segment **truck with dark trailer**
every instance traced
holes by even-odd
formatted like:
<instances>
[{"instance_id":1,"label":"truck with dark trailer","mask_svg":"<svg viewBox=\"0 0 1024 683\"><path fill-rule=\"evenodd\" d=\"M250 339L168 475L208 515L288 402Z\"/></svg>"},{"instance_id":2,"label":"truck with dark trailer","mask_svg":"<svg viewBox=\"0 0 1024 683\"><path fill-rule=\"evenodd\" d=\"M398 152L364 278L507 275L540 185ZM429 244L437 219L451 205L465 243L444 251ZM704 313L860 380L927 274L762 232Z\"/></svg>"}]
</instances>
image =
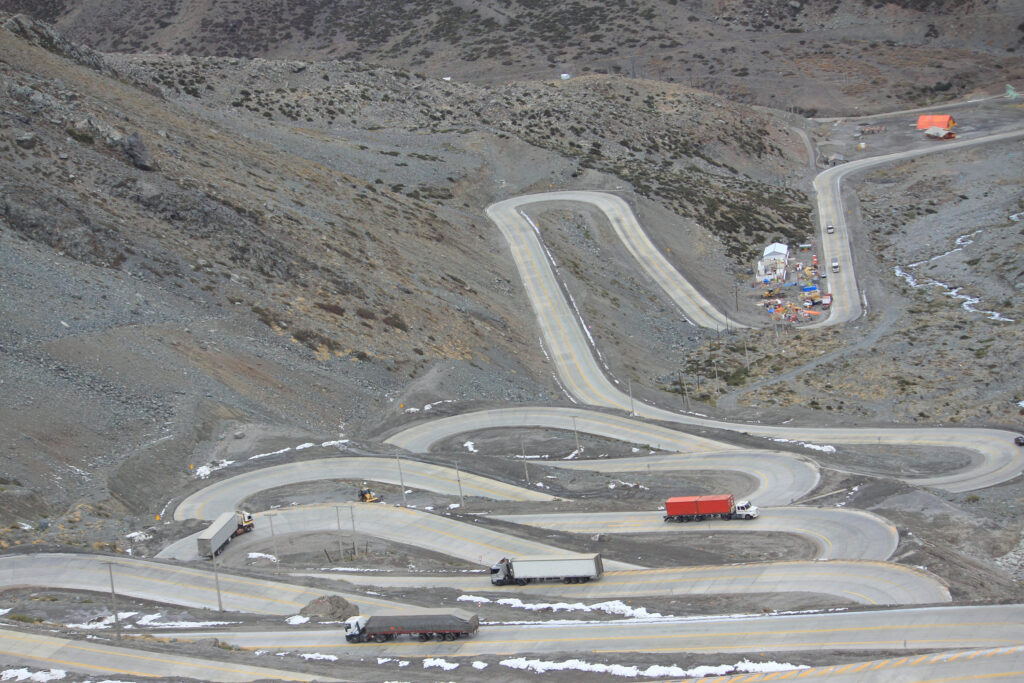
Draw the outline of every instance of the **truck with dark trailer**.
<instances>
[{"instance_id":1,"label":"truck with dark trailer","mask_svg":"<svg viewBox=\"0 0 1024 683\"><path fill-rule=\"evenodd\" d=\"M381 643L394 640L400 635L409 635L417 637L420 641L437 640L454 640L475 635L479 627L479 619L478 615L457 611L447 613L433 613L398 615L353 616L346 620L344 629L346 641L352 643L376 642Z\"/></svg>"}]
</instances>

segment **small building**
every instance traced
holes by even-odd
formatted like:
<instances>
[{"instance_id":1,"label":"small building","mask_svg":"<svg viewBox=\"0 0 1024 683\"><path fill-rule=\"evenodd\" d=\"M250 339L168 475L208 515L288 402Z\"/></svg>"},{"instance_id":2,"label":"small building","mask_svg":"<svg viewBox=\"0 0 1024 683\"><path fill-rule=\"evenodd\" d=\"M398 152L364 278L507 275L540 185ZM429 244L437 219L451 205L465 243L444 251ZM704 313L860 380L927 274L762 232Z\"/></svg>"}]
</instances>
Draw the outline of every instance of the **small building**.
<instances>
[{"instance_id":1,"label":"small building","mask_svg":"<svg viewBox=\"0 0 1024 683\"><path fill-rule=\"evenodd\" d=\"M774 243L769 245L764 249L762 257L757 264L757 277L759 283L784 282L788 277L788 269L789 247L781 243Z\"/></svg>"},{"instance_id":2,"label":"small building","mask_svg":"<svg viewBox=\"0 0 1024 683\"><path fill-rule=\"evenodd\" d=\"M925 135L930 138L939 139L953 139L957 136L953 131L942 128L936 126L932 126L925 131Z\"/></svg>"},{"instance_id":3,"label":"small building","mask_svg":"<svg viewBox=\"0 0 1024 683\"><path fill-rule=\"evenodd\" d=\"M781 243L773 243L764 248L762 257L762 261L766 263L772 261L786 263L789 256L789 246Z\"/></svg>"},{"instance_id":4,"label":"small building","mask_svg":"<svg viewBox=\"0 0 1024 683\"><path fill-rule=\"evenodd\" d=\"M926 130L932 127L937 127L948 130L957 125L954 119L951 115L937 114L931 114L927 115L919 115L917 123L916 130Z\"/></svg>"}]
</instances>

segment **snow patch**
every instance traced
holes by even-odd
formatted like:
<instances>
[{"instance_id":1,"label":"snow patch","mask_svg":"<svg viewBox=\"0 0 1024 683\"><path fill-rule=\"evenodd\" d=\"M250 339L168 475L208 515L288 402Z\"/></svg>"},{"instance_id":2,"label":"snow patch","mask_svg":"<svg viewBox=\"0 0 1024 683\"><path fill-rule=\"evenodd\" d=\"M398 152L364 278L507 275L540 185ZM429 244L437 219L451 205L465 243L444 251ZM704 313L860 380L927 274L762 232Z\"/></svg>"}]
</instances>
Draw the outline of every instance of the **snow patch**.
<instances>
[{"instance_id":1,"label":"snow patch","mask_svg":"<svg viewBox=\"0 0 1024 683\"><path fill-rule=\"evenodd\" d=\"M574 659L557 662L520 657L503 660L499 664L510 668L538 672L574 670L602 673L625 677L688 677L721 676L733 673L754 673L775 672L809 668L804 665L795 665L772 662L757 663L744 660L734 665L706 666L699 666L692 669L685 669L675 666L653 665L643 669L638 667L614 664L610 665L586 662L578 659Z\"/></svg>"},{"instance_id":2,"label":"snow patch","mask_svg":"<svg viewBox=\"0 0 1024 683\"><path fill-rule=\"evenodd\" d=\"M157 628L205 628L237 624L242 622L218 621L204 621L198 622L176 621L159 621L163 613L156 613L154 614L144 615L135 621L135 625Z\"/></svg>"},{"instance_id":3,"label":"snow patch","mask_svg":"<svg viewBox=\"0 0 1024 683\"><path fill-rule=\"evenodd\" d=\"M219 470L234 464L235 461L224 460L222 459L196 468L194 476L199 479L205 479L209 477L212 472Z\"/></svg>"},{"instance_id":4,"label":"snow patch","mask_svg":"<svg viewBox=\"0 0 1024 683\"><path fill-rule=\"evenodd\" d=\"M298 445L295 448L296 451L303 450L313 447L316 444L309 442Z\"/></svg>"},{"instance_id":5,"label":"snow patch","mask_svg":"<svg viewBox=\"0 0 1024 683\"><path fill-rule=\"evenodd\" d=\"M473 441L468 441L463 444L463 445L467 450L474 453L478 452Z\"/></svg>"},{"instance_id":6,"label":"snow patch","mask_svg":"<svg viewBox=\"0 0 1024 683\"><path fill-rule=\"evenodd\" d=\"M276 556L269 554L257 552L249 552L248 555L248 559L267 559L273 562L278 562L278 558Z\"/></svg>"},{"instance_id":7,"label":"snow patch","mask_svg":"<svg viewBox=\"0 0 1024 683\"><path fill-rule=\"evenodd\" d=\"M442 658L426 658L423 662L424 668L434 668L432 667L440 668L446 671L454 670L459 667L459 663L451 663Z\"/></svg>"},{"instance_id":8,"label":"snow patch","mask_svg":"<svg viewBox=\"0 0 1024 683\"><path fill-rule=\"evenodd\" d=\"M300 655L303 659L308 660L312 660L337 661L339 657L332 655L328 654L314 653L305 653Z\"/></svg>"},{"instance_id":9,"label":"snow patch","mask_svg":"<svg viewBox=\"0 0 1024 683\"><path fill-rule=\"evenodd\" d=\"M471 595L458 596L457 601L484 603L494 603L518 609L523 609L529 611L548 611L555 612L564 611L601 612L609 614L615 614L634 619L659 619L664 617L658 613L650 613L644 608L633 608L618 600L608 601L589 605L582 603L527 603L518 598L504 598L493 601L486 597Z\"/></svg>"},{"instance_id":10,"label":"snow patch","mask_svg":"<svg viewBox=\"0 0 1024 683\"><path fill-rule=\"evenodd\" d=\"M287 447L277 451L250 456L248 459L251 460L260 459L277 455L289 452L294 449L291 447Z\"/></svg>"},{"instance_id":11,"label":"snow patch","mask_svg":"<svg viewBox=\"0 0 1024 683\"><path fill-rule=\"evenodd\" d=\"M300 625L309 622L309 617L298 615L294 615L289 617L285 620L288 624L293 625Z\"/></svg>"},{"instance_id":12,"label":"snow patch","mask_svg":"<svg viewBox=\"0 0 1024 683\"><path fill-rule=\"evenodd\" d=\"M773 438L772 441L787 443L793 443L809 449L816 450L828 453L832 453L836 452L835 447L830 445L822 445L787 439L781 438Z\"/></svg>"},{"instance_id":13,"label":"snow patch","mask_svg":"<svg viewBox=\"0 0 1024 683\"><path fill-rule=\"evenodd\" d=\"M0 673L0 681L35 681L41 682L64 679L66 675L66 671L57 669L52 669L45 671L30 672L26 667L19 669L6 669Z\"/></svg>"},{"instance_id":14,"label":"snow patch","mask_svg":"<svg viewBox=\"0 0 1024 683\"><path fill-rule=\"evenodd\" d=\"M86 623L74 624L66 624L67 627L86 630L90 630L105 629L110 627L115 624L115 616L113 614L103 617L98 617ZM118 612L117 617L118 622L122 622L130 617L135 616L138 612Z\"/></svg>"}]
</instances>

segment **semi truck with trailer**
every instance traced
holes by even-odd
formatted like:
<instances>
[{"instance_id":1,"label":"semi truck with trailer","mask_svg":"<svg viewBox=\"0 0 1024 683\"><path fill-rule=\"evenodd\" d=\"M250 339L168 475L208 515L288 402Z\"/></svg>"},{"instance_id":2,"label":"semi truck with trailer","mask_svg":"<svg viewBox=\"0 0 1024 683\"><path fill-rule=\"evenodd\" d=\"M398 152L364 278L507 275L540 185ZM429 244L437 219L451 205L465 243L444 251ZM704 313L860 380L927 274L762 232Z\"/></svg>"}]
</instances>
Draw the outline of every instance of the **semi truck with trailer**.
<instances>
[{"instance_id":1,"label":"semi truck with trailer","mask_svg":"<svg viewBox=\"0 0 1024 683\"><path fill-rule=\"evenodd\" d=\"M210 559L219 554L230 540L239 535L250 532L254 529L254 520L250 513L242 511L221 513L214 522L197 537L198 552L200 556Z\"/></svg>"},{"instance_id":2,"label":"semi truck with trailer","mask_svg":"<svg viewBox=\"0 0 1024 683\"><path fill-rule=\"evenodd\" d=\"M491 584L496 585L525 585L531 582L549 580L560 580L566 583L580 583L599 579L603 572L603 566L601 554L585 554L530 556L515 558L503 558L491 568Z\"/></svg>"},{"instance_id":3,"label":"semi truck with trailer","mask_svg":"<svg viewBox=\"0 0 1024 683\"><path fill-rule=\"evenodd\" d=\"M361 643L371 641L380 643L393 640L400 635L406 634L418 637L419 641L438 640L454 640L461 637L472 637L477 632L479 625L479 616L465 612L457 611L453 613L373 616L354 616L346 620L344 628L346 640L351 643Z\"/></svg>"},{"instance_id":4,"label":"semi truck with trailer","mask_svg":"<svg viewBox=\"0 0 1024 683\"><path fill-rule=\"evenodd\" d=\"M664 520L675 522L701 521L707 519L753 519L759 516L759 509L748 501L735 502L733 494L678 497L673 497L666 500Z\"/></svg>"}]
</instances>

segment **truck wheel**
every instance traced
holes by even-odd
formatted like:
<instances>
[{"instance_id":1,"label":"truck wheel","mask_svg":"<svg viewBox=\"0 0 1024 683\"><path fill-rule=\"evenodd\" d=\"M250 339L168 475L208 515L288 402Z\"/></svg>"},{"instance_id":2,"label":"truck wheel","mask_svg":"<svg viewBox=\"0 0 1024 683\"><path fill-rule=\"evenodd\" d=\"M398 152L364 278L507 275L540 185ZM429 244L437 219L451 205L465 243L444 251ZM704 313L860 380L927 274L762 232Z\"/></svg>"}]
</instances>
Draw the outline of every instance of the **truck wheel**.
<instances>
[{"instance_id":1,"label":"truck wheel","mask_svg":"<svg viewBox=\"0 0 1024 683\"><path fill-rule=\"evenodd\" d=\"M516 580L516 584L520 586L524 586L528 584L528 579L521 578Z\"/></svg>"},{"instance_id":2,"label":"truck wheel","mask_svg":"<svg viewBox=\"0 0 1024 683\"><path fill-rule=\"evenodd\" d=\"M386 642L388 640L388 636L385 634L376 634L373 638L374 641L380 643Z\"/></svg>"},{"instance_id":3,"label":"truck wheel","mask_svg":"<svg viewBox=\"0 0 1024 683\"><path fill-rule=\"evenodd\" d=\"M430 640L432 636L431 635L430 633L420 633L418 636L419 640L422 642Z\"/></svg>"},{"instance_id":4,"label":"truck wheel","mask_svg":"<svg viewBox=\"0 0 1024 683\"><path fill-rule=\"evenodd\" d=\"M733 515L729 514L724 514L723 516L722 514L722 519L727 520L731 520L733 517Z\"/></svg>"},{"instance_id":5,"label":"truck wheel","mask_svg":"<svg viewBox=\"0 0 1024 683\"><path fill-rule=\"evenodd\" d=\"M452 641L456 639L456 634L450 632L444 634L444 640L448 641Z\"/></svg>"}]
</instances>

